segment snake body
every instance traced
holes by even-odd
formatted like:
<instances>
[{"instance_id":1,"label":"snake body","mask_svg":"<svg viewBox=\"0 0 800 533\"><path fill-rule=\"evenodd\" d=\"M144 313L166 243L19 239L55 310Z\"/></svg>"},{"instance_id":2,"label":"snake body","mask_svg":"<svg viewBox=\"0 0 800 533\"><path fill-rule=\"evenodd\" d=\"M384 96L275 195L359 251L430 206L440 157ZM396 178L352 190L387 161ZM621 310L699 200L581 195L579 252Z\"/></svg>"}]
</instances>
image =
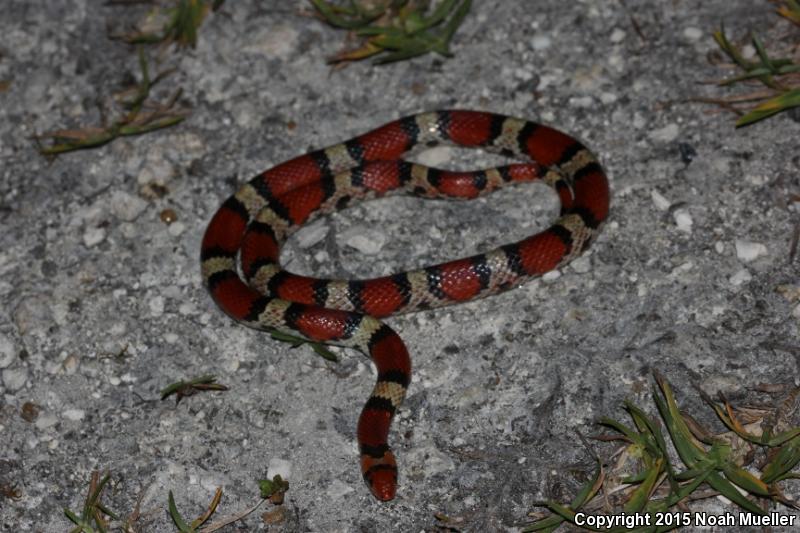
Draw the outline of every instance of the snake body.
<instances>
[{"instance_id":1,"label":"snake body","mask_svg":"<svg viewBox=\"0 0 800 533\"><path fill-rule=\"evenodd\" d=\"M363 477L376 498L386 501L395 498L398 466L387 442L391 420L404 398L411 379L411 360L402 339L378 318L461 302L493 294L564 265L588 248L609 212L609 190L606 175L595 157L577 140L554 129L528 121L487 112L448 110L407 116L345 142L291 159L254 177L223 203L208 225L201 245L202 279L219 307L235 320L255 329L283 332L313 341L355 348L369 355L377 368L377 382L358 420L357 433ZM510 183L530 181L540 179L554 188L562 204L560 215L545 231L488 252L417 270L369 280L330 280L294 275L279 265L280 246L291 233L314 216L342 208L355 201L400 192L425 197L474 198ZM400 159L415 147L439 143L481 148L526 161L522 163L473 172L455 172L430 168ZM237 270L238 255L242 274Z\"/></svg>"}]
</instances>

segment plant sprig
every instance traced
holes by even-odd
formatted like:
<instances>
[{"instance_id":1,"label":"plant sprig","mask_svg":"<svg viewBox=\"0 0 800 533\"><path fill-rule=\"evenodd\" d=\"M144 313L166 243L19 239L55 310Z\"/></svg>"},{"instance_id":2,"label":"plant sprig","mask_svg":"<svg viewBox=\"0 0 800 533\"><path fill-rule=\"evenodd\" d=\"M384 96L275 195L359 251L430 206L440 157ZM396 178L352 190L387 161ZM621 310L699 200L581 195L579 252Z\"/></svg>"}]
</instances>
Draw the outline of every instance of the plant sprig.
<instances>
[{"instance_id":1,"label":"plant sprig","mask_svg":"<svg viewBox=\"0 0 800 533\"><path fill-rule=\"evenodd\" d=\"M206 511L197 518L189 523L182 517L177 508L172 491L169 491L168 498L168 505L169 513L175 525L181 533L193 533L197 532L199 527L203 525L215 512L218 506L222 496L222 489L217 487L215 494Z\"/></svg>"},{"instance_id":2,"label":"plant sprig","mask_svg":"<svg viewBox=\"0 0 800 533\"><path fill-rule=\"evenodd\" d=\"M175 382L162 389L160 393L162 401L172 395L176 395L176 406L184 397L188 397L203 391L226 391L230 389L226 386L216 382L216 377L211 375L204 375L197 378Z\"/></svg>"},{"instance_id":3,"label":"plant sprig","mask_svg":"<svg viewBox=\"0 0 800 533\"><path fill-rule=\"evenodd\" d=\"M91 475L89 488L80 516L68 508L64 508L64 512L68 519L77 526L70 530L70 533L95 533L95 529L101 533L107 532L109 528L109 523L106 518L107 517L115 520L119 519L116 514L103 504L100 500L104 489L110 479L110 473L106 471L101 480L99 471L94 471Z\"/></svg>"},{"instance_id":4,"label":"plant sprig","mask_svg":"<svg viewBox=\"0 0 800 533\"><path fill-rule=\"evenodd\" d=\"M449 43L471 8L471 0L441 0L432 8L430 0L385 0L369 2L362 0L348 0L346 7L324 0L310 0L322 19L333 26L351 31L356 36L361 38L360 47L339 51L328 59L332 64L360 60L375 56L378 65L412 58L434 52L446 57L452 56Z\"/></svg>"},{"instance_id":5,"label":"plant sprig","mask_svg":"<svg viewBox=\"0 0 800 533\"><path fill-rule=\"evenodd\" d=\"M680 471L671 463L666 439L657 420L628 401L623 405L633 421L632 426L607 418L600 419L598 423L613 430L615 434L599 436L599 440L624 442L614 473L609 472L600 460L591 480L586 483L569 505L551 501L539 502L539 506L547 508L552 513L525 527L524 532L552 532L564 522L575 524L577 511L596 513L611 503L616 512L648 514L651 518L650 523L655 524L654 513L663 512L694 496L695 491L704 484L750 513L763 515L767 512L757 504L757 500L778 502L794 508L800 508L797 503L784 496L777 483L783 480L800 477L791 471L800 463L800 427L773 435L768 427L761 436L748 431L738 419L735 409L725 400L720 405L703 396L726 426L741 439L738 444L729 435L714 435L680 410L671 387L664 377L656 372L653 399L671 442L685 468ZM757 475L745 468L736 452L739 446L753 446L766 447L768 461ZM610 528L611 533L666 531L675 527L658 528L652 526L633 529ZM631 475L620 475L621 471L629 471L634 463L638 465Z\"/></svg>"},{"instance_id":6,"label":"plant sprig","mask_svg":"<svg viewBox=\"0 0 800 533\"><path fill-rule=\"evenodd\" d=\"M121 33L110 33L110 38L121 40L130 44L151 44L160 43L167 44L174 43L180 47L194 47L197 41L198 31L204 20L210 11L215 11L220 8L225 0L172 0L173 7L157 6L149 11L143 22L137 27L129 31Z\"/></svg>"},{"instance_id":7,"label":"plant sprig","mask_svg":"<svg viewBox=\"0 0 800 533\"><path fill-rule=\"evenodd\" d=\"M269 332L273 339L290 344L292 348L296 348L302 345L307 344L311 347L313 351L323 358L332 362L338 362L339 360L337 356L327 348L324 344L310 340L305 338L290 334L284 332L276 329L270 329Z\"/></svg>"},{"instance_id":8,"label":"plant sprig","mask_svg":"<svg viewBox=\"0 0 800 533\"><path fill-rule=\"evenodd\" d=\"M723 25L719 30L713 33L713 37L719 47L742 73L716 83L722 87L757 82L764 86L764 90L723 98L704 98L698 100L710 103L714 103L731 110L740 115L736 123L737 127L749 125L784 111L800 106L800 63L789 57L774 57L769 55L762 41L755 33L751 34L751 41L757 56L752 60L746 59L740 49L730 43ZM795 0L782 0L777 13L800 26L800 4Z\"/></svg>"},{"instance_id":9,"label":"plant sprig","mask_svg":"<svg viewBox=\"0 0 800 533\"><path fill-rule=\"evenodd\" d=\"M151 90L155 84L171 73L171 71L162 71L151 79L144 51L139 48L139 63L141 71L141 81L134 87L118 96L119 104L125 112L109 125L101 126L93 126L68 130L57 130L44 133L35 137L41 154L52 157L66 152L100 146L108 143L119 137L137 135L172 126L184 120L188 114L187 110L175 106L182 91L176 91L164 104L149 100ZM42 144L43 140L50 140L49 144Z\"/></svg>"}]
</instances>

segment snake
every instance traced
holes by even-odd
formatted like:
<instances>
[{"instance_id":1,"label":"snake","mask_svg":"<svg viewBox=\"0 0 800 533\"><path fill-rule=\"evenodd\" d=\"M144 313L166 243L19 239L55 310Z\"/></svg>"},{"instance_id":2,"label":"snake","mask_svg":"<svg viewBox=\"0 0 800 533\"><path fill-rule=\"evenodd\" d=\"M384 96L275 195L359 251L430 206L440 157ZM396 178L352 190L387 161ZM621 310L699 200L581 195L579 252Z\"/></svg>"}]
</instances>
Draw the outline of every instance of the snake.
<instances>
[{"instance_id":1,"label":"snake","mask_svg":"<svg viewBox=\"0 0 800 533\"><path fill-rule=\"evenodd\" d=\"M234 320L255 329L293 336L310 342L354 348L368 355L377 369L377 381L359 416L356 431L362 475L374 497L384 502L395 498L398 484L398 463L388 443L391 422L404 399L411 380L411 359L401 336L380 319L393 315L446 306L495 294L565 265L587 249L609 214L610 196L608 178L597 158L578 140L554 128L531 121L488 112L468 110L441 110L405 116L344 142L295 157L256 175L222 203L208 224L201 245L202 278L215 303ZM280 245L305 222L363 200L401 193L424 198L473 199L508 185L538 180L553 188L561 203L560 213L547 229L487 252L415 270L372 279L321 279L293 274L280 266ZM420 149L441 144L480 149L502 155L516 162L483 170L457 171L425 166L402 158Z\"/></svg>"}]
</instances>

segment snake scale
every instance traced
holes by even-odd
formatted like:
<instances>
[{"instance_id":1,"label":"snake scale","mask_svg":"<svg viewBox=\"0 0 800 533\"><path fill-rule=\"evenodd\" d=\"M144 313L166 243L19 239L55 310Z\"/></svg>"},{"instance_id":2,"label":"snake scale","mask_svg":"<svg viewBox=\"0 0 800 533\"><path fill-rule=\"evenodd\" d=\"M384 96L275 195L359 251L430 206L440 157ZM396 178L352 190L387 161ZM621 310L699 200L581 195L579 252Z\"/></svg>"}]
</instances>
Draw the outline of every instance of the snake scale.
<instances>
[{"instance_id":1,"label":"snake scale","mask_svg":"<svg viewBox=\"0 0 800 533\"><path fill-rule=\"evenodd\" d=\"M376 498L384 501L394 499L397 486L397 463L387 443L391 420L405 397L411 378L411 360L401 337L379 319L394 314L448 305L494 294L568 263L589 246L609 212L609 190L606 175L595 157L579 141L550 127L502 115L478 111L444 110L403 117L345 142L291 159L254 177L223 203L208 225L201 245L202 279L219 307L235 320L255 329L283 332L317 342L355 348L369 355L377 368L377 382L359 417L357 429L362 475ZM295 275L283 269L279 262L281 244L301 225L317 215L340 209L355 201L400 192L428 198L472 199L508 184L541 180L555 190L561 202L560 216L544 231L485 253L416 270L370 280L328 280ZM400 158L412 149L439 143L481 148L523 161L481 171L457 172L425 167Z\"/></svg>"}]
</instances>

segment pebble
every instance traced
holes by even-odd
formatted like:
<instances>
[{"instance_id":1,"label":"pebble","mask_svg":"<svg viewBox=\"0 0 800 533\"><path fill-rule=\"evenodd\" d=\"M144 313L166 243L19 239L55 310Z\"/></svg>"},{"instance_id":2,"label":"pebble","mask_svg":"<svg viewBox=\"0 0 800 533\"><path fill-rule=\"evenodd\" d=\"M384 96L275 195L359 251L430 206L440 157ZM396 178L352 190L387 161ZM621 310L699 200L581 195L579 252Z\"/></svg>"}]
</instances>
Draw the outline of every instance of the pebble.
<instances>
[{"instance_id":1,"label":"pebble","mask_svg":"<svg viewBox=\"0 0 800 533\"><path fill-rule=\"evenodd\" d=\"M58 417L51 413L41 413L36 420L35 425L38 429L43 430L55 426L59 421Z\"/></svg>"},{"instance_id":2,"label":"pebble","mask_svg":"<svg viewBox=\"0 0 800 533\"><path fill-rule=\"evenodd\" d=\"M737 239L735 243L737 258L745 263L753 261L759 257L768 253L766 246L760 243Z\"/></svg>"},{"instance_id":3,"label":"pebble","mask_svg":"<svg viewBox=\"0 0 800 533\"><path fill-rule=\"evenodd\" d=\"M647 134L649 138L654 141L667 143L675 140L680 133L678 125L674 123L671 123L661 128L653 130Z\"/></svg>"},{"instance_id":4,"label":"pebble","mask_svg":"<svg viewBox=\"0 0 800 533\"><path fill-rule=\"evenodd\" d=\"M79 421L85 418L85 411L80 409L68 409L63 412L62 415L65 418L72 421Z\"/></svg>"},{"instance_id":5,"label":"pebble","mask_svg":"<svg viewBox=\"0 0 800 533\"><path fill-rule=\"evenodd\" d=\"M605 105L609 105L617 101L618 98L616 94L608 92L603 92L600 96L600 101Z\"/></svg>"},{"instance_id":6,"label":"pebble","mask_svg":"<svg viewBox=\"0 0 800 533\"><path fill-rule=\"evenodd\" d=\"M152 317L157 318L163 315L165 305L163 296L158 295L149 300L148 306Z\"/></svg>"},{"instance_id":7,"label":"pebble","mask_svg":"<svg viewBox=\"0 0 800 533\"><path fill-rule=\"evenodd\" d=\"M137 196L132 195L124 191L115 191L111 194L110 203L111 212L118 218L127 222L131 222L137 219L147 207L147 202Z\"/></svg>"},{"instance_id":8,"label":"pebble","mask_svg":"<svg viewBox=\"0 0 800 533\"><path fill-rule=\"evenodd\" d=\"M329 231L329 226L322 221L318 221L298 231L298 232L295 236L298 246L303 249L307 249L323 240Z\"/></svg>"},{"instance_id":9,"label":"pebble","mask_svg":"<svg viewBox=\"0 0 800 533\"><path fill-rule=\"evenodd\" d=\"M436 147L425 150L416 157L421 164L433 167L440 166L450 161L453 156L453 150L451 147L443 146Z\"/></svg>"},{"instance_id":10,"label":"pebble","mask_svg":"<svg viewBox=\"0 0 800 533\"><path fill-rule=\"evenodd\" d=\"M614 29L610 37L611 42L616 44L621 42L625 39L626 35L626 32L618 28Z\"/></svg>"},{"instance_id":11,"label":"pebble","mask_svg":"<svg viewBox=\"0 0 800 533\"><path fill-rule=\"evenodd\" d=\"M357 250L366 255L375 255L382 249L387 240L386 234L377 229L359 228L354 228L342 234L342 239L346 245Z\"/></svg>"},{"instance_id":12,"label":"pebble","mask_svg":"<svg viewBox=\"0 0 800 533\"><path fill-rule=\"evenodd\" d=\"M355 492L352 486L345 483L338 479L334 479L330 484L326 491L329 499L333 499L340 498L350 493Z\"/></svg>"},{"instance_id":13,"label":"pebble","mask_svg":"<svg viewBox=\"0 0 800 533\"><path fill-rule=\"evenodd\" d=\"M691 233L692 229L693 221L688 211L684 209L678 209L672 214L678 229L687 233Z\"/></svg>"},{"instance_id":14,"label":"pebble","mask_svg":"<svg viewBox=\"0 0 800 533\"><path fill-rule=\"evenodd\" d=\"M7 391L12 393L18 391L24 387L28 379L28 372L27 368L20 368L14 369L8 368L3 370L2 377L3 383Z\"/></svg>"},{"instance_id":15,"label":"pebble","mask_svg":"<svg viewBox=\"0 0 800 533\"><path fill-rule=\"evenodd\" d=\"M91 248L104 241L106 237L106 232L104 228L94 227L90 227L92 228L87 228L83 235L83 242L87 248Z\"/></svg>"},{"instance_id":16,"label":"pebble","mask_svg":"<svg viewBox=\"0 0 800 533\"><path fill-rule=\"evenodd\" d=\"M656 208L662 211L667 211L672 203L654 188L651 192L651 198Z\"/></svg>"},{"instance_id":17,"label":"pebble","mask_svg":"<svg viewBox=\"0 0 800 533\"><path fill-rule=\"evenodd\" d=\"M186 228L185 224L179 221L173 223L168 226L168 232L171 236L176 237L180 236L184 232Z\"/></svg>"},{"instance_id":18,"label":"pebble","mask_svg":"<svg viewBox=\"0 0 800 533\"><path fill-rule=\"evenodd\" d=\"M745 267L737 272L729 278L730 283L735 286L739 286L744 283L748 282L753 278L749 272Z\"/></svg>"},{"instance_id":19,"label":"pebble","mask_svg":"<svg viewBox=\"0 0 800 533\"><path fill-rule=\"evenodd\" d=\"M23 335L30 334L36 334L44 332L52 325L52 298L41 294L36 294L22 300L14 311L13 317L19 334Z\"/></svg>"},{"instance_id":20,"label":"pebble","mask_svg":"<svg viewBox=\"0 0 800 533\"><path fill-rule=\"evenodd\" d=\"M532 42L533 49L539 51L549 49L553 41L547 36L543 35L538 35L533 37Z\"/></svg>"},{"instance_id":21,"label":"pebble","mask_svg":"<svg viewBox=\"0 0 800 533\"><path fill-rule=\"evenodd\" d=\"M714 245L715 250L718 254L722 254L723 253L725 249L725 245L721 241L717 241Z\"/></svg>"},{"instance_id":22,"label":"pebble","mask_svg":"<svg viewBox=\"0 0 800 533\"><path fill-rule=\"evenodd\" d=\"M17 350L14 343L7 335L0 333L0 368L6 368L12 364L15 360L17 355Z\"/></svg>"},{"instance_id":23,"label":"pebble","mask_svg":"<svg viewBox=\"0 0 800 533\"><path fill-rule=\"evenodd\" d=\"M543 275L541 279L545 282L547 282L552 281L557 279L561 276L561 272L558 270L551 270Z\"/></svg>"},{"instance_id":24,"label":"pebble","mask_svg":"<svg viewBox=\"0 0 800 533\"><path fill-rule=\"evenodd\" d=\"M795 318L800 319L800 304L799 304L793 309L792 314L792 316Z\"/></svg>"},{"instance_id":25,"label":"pebble","mask_svg":"<svg viewBox=\"0 0 800 533\"><path fill-rule=\"evenodd\" d=\"M580 97L573 97L569 99L569 105L579 108L585 108L583 109L594 107L594 99L590 96L584 96Z\"/></svg>"},{"instance_id":26,"label":"pebble","mask_svg":"<svg viewBox=\"0 0 800 533\"><path fill-rule=\"evenodd\" d=\"M75 373L80 364L79 358L73 354L69 354L65 359L62 364L63 369L66 374L71 375Z\"/></svg>"},{"instance_id":27,"label":"pebble","mask_svg":"<svg viewBox=\"0 0 800 533\"><path fill-rule=\"evenodd\" d=\"M700 39L704 35L702 30L698 28L694 27L686 27L683 32L684 37L691 41L696 41Z\"/></svg>"},{"instance_id":28,"label":"pebble","mask_svg":"<svg viewBox=\"0 0 800 533\"><path fill-rule=\"evenodd\" d=\"M589 256L583 255L569 263L571 269L577 273L584 274L590 272L592 265Z\"/></svg>"},{"instance_id":29,"label":"pebble","mask_svg":"<svg viewBox=\"0 0 800 533\"><path fill-rule=\"evenodd\" d=\"M278 458L273 458L269 460L267 476L270 480L276 475L280 475L285 480L290 479L292 470L292 462Z\"/></svg>"}]
</instances>

